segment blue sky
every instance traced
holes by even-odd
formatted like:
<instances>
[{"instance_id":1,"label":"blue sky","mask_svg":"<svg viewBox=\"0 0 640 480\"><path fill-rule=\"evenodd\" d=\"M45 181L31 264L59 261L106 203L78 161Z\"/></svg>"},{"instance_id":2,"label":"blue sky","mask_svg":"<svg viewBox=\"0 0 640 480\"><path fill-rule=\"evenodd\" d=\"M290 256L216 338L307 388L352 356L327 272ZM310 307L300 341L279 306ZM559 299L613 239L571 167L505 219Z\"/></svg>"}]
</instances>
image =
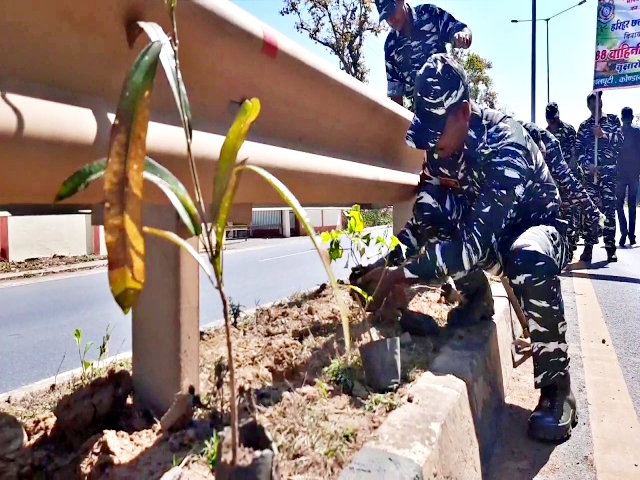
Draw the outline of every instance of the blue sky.
<instances>
[{"instance_id":1,"label":"blue sky","mask_svg":"<svg viewBox=\"0 0 640 480\"><path fill-rule=\"evenodd\" d=\"M492 76L500 105L505 106L520 119L530 120L531 36L531 23L511 24L510 19L531 19L531 0L435 0L431 2L408 0L408 4L433 3L447 10L473 30L472 50L493 62ZM550 81L551 101L558 102L562 118L576 126L589 115L586 105L586 97L591 90L594 64L597 0L587 0L586 4L575 8L550 21ZM293 17L282 17L277 13L283 4L282 0L231 0L236 4L276 30L300 44L315 54L338 66L337 59L320 46L295 31ZM370 70L369 85L382 95L386 95L386 85L383 49L386 32L379 36L369 38L365 43L366 64ZM547 100L546 77L546 22L537 22L537 57L536 120L538 124L545 126L544 111ZM608 91L603 94L603 111L618 114L623 106L631 106L636 113L640 113L640 88ZM580 0L537 0L538 18L545 18L576 4Z\"/></svg>"}]
</instances>

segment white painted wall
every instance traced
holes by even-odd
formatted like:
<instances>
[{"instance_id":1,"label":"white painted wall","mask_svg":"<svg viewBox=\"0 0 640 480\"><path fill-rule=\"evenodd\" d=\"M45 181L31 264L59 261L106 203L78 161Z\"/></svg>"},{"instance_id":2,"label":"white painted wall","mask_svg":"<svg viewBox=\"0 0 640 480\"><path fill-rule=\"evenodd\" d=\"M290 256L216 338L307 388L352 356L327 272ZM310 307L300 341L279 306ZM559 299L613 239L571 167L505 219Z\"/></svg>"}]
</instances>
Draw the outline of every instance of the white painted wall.
<instances>
[{"instance_id":1,"label":"white painted wall","mask_svg":"<svg viewBox=\"0 0 640 480\"><path fill-rule=\"evenodd\" d=\"M9 253L11 261L22 261L29 258L44 257L50 257L54 255L60 255L77 256L91 253L93 249L93 227L91 226L90 215L81 214L73 215L19 216L8 217Z\"/></svg>"}]
</instances>

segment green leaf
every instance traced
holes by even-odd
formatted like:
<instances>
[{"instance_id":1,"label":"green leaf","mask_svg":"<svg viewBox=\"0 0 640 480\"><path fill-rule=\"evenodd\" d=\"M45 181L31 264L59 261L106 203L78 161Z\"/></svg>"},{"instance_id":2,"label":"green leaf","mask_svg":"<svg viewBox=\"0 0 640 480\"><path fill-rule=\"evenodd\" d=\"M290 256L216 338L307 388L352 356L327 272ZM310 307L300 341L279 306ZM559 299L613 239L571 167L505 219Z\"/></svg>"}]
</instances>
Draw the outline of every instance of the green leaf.
<instances>
[{"instance_id":1,"label":"green leaf","mask_svg":"<svg viewBox=\"0 0 640 480\"><path fill-rule=\"evenodd\" d=\"M108 159L104 177L104 222L105 240L108 256L108 273L110 287L113 297L124 313L128 313L137 300L145 282L144 243L141 229L142 225L142 198L144 165L146 154L146 141L149 119L150 99L162 45L158 40L149 44L141 51L124 82L110 134Z\"/></svg>"},{"instance_id":2,"label":"green leaf","mask_svg":"<svg viewBox=\"0 0 640 480\"><path fill-rule=\"evenodd\" d=\"M188 242L173 232L168 231L145 226L142 229L145 234L153 235L173 243L178 246L186 250L197 261L199 265L205 272L210 279L213 280L213 272L210 264L208 264L196 249L191 246Z\"/></svg>"},{"instance_id":3,"label":"green leaf","mask_svg":"<svg viewBox=\"0 0 640 480\"><path fill-rule=\"evenodd\" d=\"M79 329L75 329L74 333L74 337L77 344L79 346L81 342L82 336L81 332Z\"/></svg>"},{"instance_id":4,"label":"green leaf","mask_svg":"<svg viewBox=\"0 0 640 480\"><path fill-rule=\"evenodd\" d=\"M259 100L255 98L244 101L223 143L217 164L214 179L214 183L212 207L212 218L216 221L219 219L225 194L229 191L229 184L233 175L235 165L238 153L248 134L250 128L259 115L261 107ZM224 227L226 226L226 219Z\"/></svg>"},{"instance_id":5,"label":"green leaf","mask_svg":"<svg viewBox=\"0 0 640 480\"><path fill-rule=\"evenodd\" d=\"M86 346L85 344L84 353L85 355L89 352L91 348L94 344L94 342L92 341L88 342L87 342Z\"/></svg>"},{"instance_id":6,"label":"green leaf","mask_svg":"<svg viewBox=\"0 0 640 480\"><path fill-rule=\"evenodd\" d=\"M351 346L349 319L346 307L339 293L339 288L335 276L331 267L329 256L318 241L315 231L305 211L296 198L284 184L269 172L257 166L245 164L237 167L244 170L249 170L259 175L272 187L294 212L300 223L311 240L322 261L324 267L334 292L336 301L340 311L345 342L345 347L348 353Z\"/></svg>"},{"instance_id":7,"label":"green leaf","mask_svg":"<svg viewBox=\"0 0 640 480\"><path fill-rule=\"evenodd\" d=\"M365 302L369 302L370 298L370 296L363 290L361 288L354 285L349 285L349 288L357 293L362 297Z\"/></svg>"},{"instance_id":8,"label":"green leaf","mask_svg":"<svg viewBox=\"0 0 640 480\"><path fill-rule=\"evenodd\" d=\"M82 366L84 371L88 371L91 366L91 362L84 360L83 359Z\"/></svg>"},{"instance_id":9,"label":"green leaf","mask_svg":"<svg viewBox=\"0 0 640 480\"><path fill-rule=\"evenodd\" d=\"M390 245L390 250L393 250L401 243L395 235L392 235Z\"/></svg>"},{"instance_id":10,"label":"green leaf","mask_svg":"<svg viewBox=\"0 0 640 480\"><path fill-rule=\"evenodd\" d=\"M153 183L160 188L170 201L183 222L193 236L201 235L202 231L202 221L197 209L186 188L168 169L149 157L145 157L145 169L143 173L144 179ZM86 165L68 177L60 188L54 203L67 199L85 189L94 181L104 176L107 163L106 157Z\"/></svg>"},{"instance_id":11,"label":"green leaf","mask_svg":"<svg viewBox=\"0 0 640 480\"><path fill-rule=\"evenodd\" d=\"M331 241L332 237L332 233L326 231L321 233L321 239L323 243L328 243Z\"/></svg>"},{"instance_id":12,"label":"green leaf","mask_svg":"<svg viewBox=\"0 0 640 480\"><path fill-rule=\"evenodd\" d=\"M158 41L162 42L162 49L160 55L160 60L164 70L178 108L183 126L188 132L190 138L192 135L192 115L185 85L180 71L176 69L176 59L174 51L169 38L163 30L161 26L153 22L137 21L138 25L143 29L151 41ZM168 4L171 10L175 10L175 0L172 5Z\"/></svg>"},{"instance_id":13,"label":"green leaf","mask_svg":"<svg viewBox=\"0 0 640 480\"><path fill-rule=\"evenodd\" d=\"M222 254L227 220L239 183L239 177L242 170L235 167L238 152L248 135L249 129L260 113L260 102L256 98L244 101L226 137L221 150L214 179L214 188L212 208L212 218L216 225L215 233L216 239L213 260L213 267L220 283L222 277Z\"/></svg>"}]
</instances>

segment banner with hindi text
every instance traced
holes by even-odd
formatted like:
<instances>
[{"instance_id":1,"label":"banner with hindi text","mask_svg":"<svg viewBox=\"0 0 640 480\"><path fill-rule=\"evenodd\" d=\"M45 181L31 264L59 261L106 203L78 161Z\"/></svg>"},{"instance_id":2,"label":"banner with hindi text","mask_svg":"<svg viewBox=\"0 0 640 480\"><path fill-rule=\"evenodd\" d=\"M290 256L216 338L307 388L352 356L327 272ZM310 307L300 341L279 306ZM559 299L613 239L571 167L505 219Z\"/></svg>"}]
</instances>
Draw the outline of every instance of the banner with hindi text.
<instances>
[{"instance_id":1,"label":"banner with hindi text","mask_svg":"<svg viewBox=\"0 0 640 480\"><path fill-rule=\"evenodd\" d=\"M640 86L640 0L599 0L598 5L594 83L594 90L605 90L619 88L636 87Z\"/></svg>"}]
</instances>

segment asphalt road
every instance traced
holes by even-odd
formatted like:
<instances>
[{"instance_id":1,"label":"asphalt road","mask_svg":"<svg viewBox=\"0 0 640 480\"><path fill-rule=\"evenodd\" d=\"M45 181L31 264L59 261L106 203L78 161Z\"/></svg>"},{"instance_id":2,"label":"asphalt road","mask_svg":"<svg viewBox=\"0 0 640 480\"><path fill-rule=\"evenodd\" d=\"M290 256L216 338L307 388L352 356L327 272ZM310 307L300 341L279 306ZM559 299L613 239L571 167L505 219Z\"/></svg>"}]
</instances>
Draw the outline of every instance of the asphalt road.
<instances>
[{"instance_id":1,"label":"asphalt road","mask_svg":"<svg viewBox=\"0 0 640 480\"><path fill-rule=\"evenodd\" d=\"M635 412L627 412L639 418L640 411L640 328L640 246L619 248L617 252L619 261L607 265L605 247L601 244L594 249L593 263L588 267L581 265L570 273L563 274L562 286L567 324L567 338L571 360L571 373L573 390L578 403L579 425L574 429L572 438L559 445L543 444L529 440L525 433L528 415L537 402L539 393L532 388L532 368L525 364L514 372L507 400L507 411L499 428L498 440L487 478L499 480L514 478L548 480L594 480L598 479L595 444L603 448L610 448L606 438L598 437L598 432L592 424L591 410L593 406L589 398L602 398L610 395L606 381L599 384L599 391L587 390L587 386L581 340L580 321L576 304L578 298L575 293L573 277L588 278L591 283L613 345L619 366ZM614 478L640 478L640 465L636 475ZM619 422L609 415L604 417L603 421ZM627 409L621 405L615 414ZM625 396L616 389L615 395ZM598 384L592 380L592 386ZM620 442L624 441L621 434Z\"/></svg>"},{"instance_id":2,"label":"asphalt road","mask_svg":"<svg viewBox=\"0 0 640 480\"><path fill-rule=\"evenodd\" d=\"M100 345L108 324L113 328L109 355L131 351L131 316L123 315L110 295L106 271L0 289L0 392L5 392L80 366L79 354L73 335L75 328L82 331L83 341L92 341ZM247 310L263 304L279 300L327 281L326 274L309 238L298 238L249 241L231 246L224 260L225 278L228 295ZM200 284L200 314L201 326L221 321L222 308L216 292L201 271ZM343 260L334 265L334 272L341 277L349 276ZM95 346L87 357L94 360L96 353Z\"/></svg>"}]
</instances>

